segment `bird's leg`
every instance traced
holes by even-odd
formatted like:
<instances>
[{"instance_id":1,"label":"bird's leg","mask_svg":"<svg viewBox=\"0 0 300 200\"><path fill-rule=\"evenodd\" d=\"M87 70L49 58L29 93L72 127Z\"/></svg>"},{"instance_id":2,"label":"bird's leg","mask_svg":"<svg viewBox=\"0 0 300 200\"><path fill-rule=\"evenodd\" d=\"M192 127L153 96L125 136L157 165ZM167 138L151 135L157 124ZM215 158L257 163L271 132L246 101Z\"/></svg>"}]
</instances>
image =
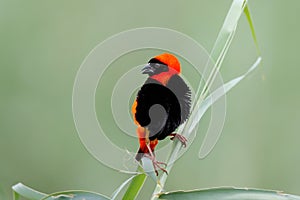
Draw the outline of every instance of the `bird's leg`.
<instances>
[{"instance_id":1,"label":"bird's leg","mask_svg":"<svg viewBox=\"0 0 300 200\"><path fill-rule=\"evenodd\" d=\"M149 128L144 128L145 130L145 139L147 147L149 144L150 146L150 138L149 140L150 133L148 129ZM149 148L149 147L148 146L148 148Z\"/></svg>"},{"instance_id":2,"label":"bird's leg","mask_svg":"<svg viewBox=\"0 0 300 200\"><path fill-rule=\"evenodd\" d=\"M168 135L172 137L169 139L174 140L176 138L181 142L184 147L188 146L187 145L187 139L183 136L179 134L175 133L170 133L172 134Z\"/></svg>"},{"instance_id":3,"label":"bird's leg","mask_svg":"<svg viewBox=\"0 0 300 200\"><path fill-rule=\"evenodd\" d=\"M168 174L167 170L160 165L164 165L166 168L167 164L166 163L157 161L155 156L151 149L149 148L151 147L147 145L149 152L149 154L145 154L145 156L152 160L153 166L157 177L158 175L158 170L156 169L159 169L166 173L167 174Z\"/></svg>"},{"instance_id":4,"label":"bird's leg","mask_svg":"<svg viewBox=\"0 0 300 200\"><path fill-rule=\"evenodd\" d=\"M150 146L149 131L146 127L145 129L145 133L146 145L148 149L149 153L150 154L145 154L145 156L149 158L152 161L155 172L158 177L158 173L157 168L161 170L167 174L168 174L167 170L164 168L160 166L163 165L166 167L167 165L166 163L157 161L153 151L152 151Z\"/></svg>"}]
</instances>

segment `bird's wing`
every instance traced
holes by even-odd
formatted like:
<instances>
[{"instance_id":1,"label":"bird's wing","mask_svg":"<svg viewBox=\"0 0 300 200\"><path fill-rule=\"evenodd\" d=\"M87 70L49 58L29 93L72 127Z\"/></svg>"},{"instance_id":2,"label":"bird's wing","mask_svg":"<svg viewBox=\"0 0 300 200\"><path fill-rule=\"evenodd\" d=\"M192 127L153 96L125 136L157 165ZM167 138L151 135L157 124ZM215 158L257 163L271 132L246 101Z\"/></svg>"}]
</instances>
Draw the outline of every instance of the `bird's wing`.
<instances>
[{"instance_id":1,"label":"bird's wing","mask_svg":"<svg viewBox=\"0 0 300 200\"><path fill-rule=\"evenodd\" d=\"M181 124L185 122L188 118L190 113L191 101L191 91L187 85L182 78L178 75L175 75L171 77L167 84L167 86L176 96L180 104L181 114Z\"/></svg>"}]
</instances>

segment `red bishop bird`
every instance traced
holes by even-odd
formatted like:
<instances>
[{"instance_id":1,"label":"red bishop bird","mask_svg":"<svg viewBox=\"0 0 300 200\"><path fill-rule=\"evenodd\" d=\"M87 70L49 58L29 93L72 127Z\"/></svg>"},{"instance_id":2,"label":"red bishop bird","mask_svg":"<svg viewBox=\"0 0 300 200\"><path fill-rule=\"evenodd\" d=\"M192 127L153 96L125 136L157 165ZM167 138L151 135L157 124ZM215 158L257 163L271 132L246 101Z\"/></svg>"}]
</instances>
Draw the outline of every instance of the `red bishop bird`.
<instances>
[{"instance_id":1,"label":"red bishop bird","mask_svg":"<svg viewBox=\"0 0 300 200\"><path fill-rule=\"evenodd\" d=\"M174 132L176 129L188 119L190 111L191 99L191 90L180 76L181 68L178 59L173 55L168 53L164 53L149 60L148 64L142 69L142 74L147 74L149 77L139 91L135 100L132 106L132 112L134 121L137 126L137 132L140 147L136 156L136 160L140 161L143 156L149 157L152 161L156 173L158 176L157 168L167 173L167 171L161 166L166 164L155 159L154 150L159 140L164 140L167 136L171 136L171 141L175 138L179 139L184 146L186 146L186 138Z\"/></svg>"}]
</instances>

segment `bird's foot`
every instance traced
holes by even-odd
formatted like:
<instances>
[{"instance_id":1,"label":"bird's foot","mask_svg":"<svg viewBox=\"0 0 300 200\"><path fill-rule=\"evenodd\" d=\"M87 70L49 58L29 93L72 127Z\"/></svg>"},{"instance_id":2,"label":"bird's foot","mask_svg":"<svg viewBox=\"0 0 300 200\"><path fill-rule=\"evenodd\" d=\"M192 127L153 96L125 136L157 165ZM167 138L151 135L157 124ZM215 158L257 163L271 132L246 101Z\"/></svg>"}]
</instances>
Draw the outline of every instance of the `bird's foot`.
<instances>
[{"instance_id":1,"label":"bird's foot","mask_svg":"<svg viewBox=\"0 0 300 200\"><path fill-rule=\"evenodd\" d=\"M172 137L169 139L174 140L176 138L181 142L184 147L188 146L187 145L187 139L183 136L179 134L175 133L170 133L172 134L168 135Z\"/></svg>"},{"instance_id":2,"label":"bird's foot","mask_svg":"<svg viewBox=\"0 0 300 200\"><path fill-rule=\"evenodd\" d=\"M152 162L153 164L153 166L157 177L158 175L158 169L164 172L168 175L168 173L166 169L164 168L165 166L166 168L167 164L163 162L157 161L155 156L152 154L153 155L149 154L145 154L145 157L149 158Z\"/></svg>"},{"instance_id":3,"label":"bird's foot","mask_svg":"<svg viewBox=\"0 0 300 200\"><path fill-rule=\"evenodd\" d=\"M166 163L157 161L155 156L154 153L150 147L150 142L145 146L147 146L149 153L144 155L149 158L152 161L153 165L156 175L157 177L158 175L158 170L156 169L159 169L167 174L168 174L167 170L164 167L168 166L167 165ZM164 165L164 166L163 168L162 165Z\"/></svg>"}]
</instances>

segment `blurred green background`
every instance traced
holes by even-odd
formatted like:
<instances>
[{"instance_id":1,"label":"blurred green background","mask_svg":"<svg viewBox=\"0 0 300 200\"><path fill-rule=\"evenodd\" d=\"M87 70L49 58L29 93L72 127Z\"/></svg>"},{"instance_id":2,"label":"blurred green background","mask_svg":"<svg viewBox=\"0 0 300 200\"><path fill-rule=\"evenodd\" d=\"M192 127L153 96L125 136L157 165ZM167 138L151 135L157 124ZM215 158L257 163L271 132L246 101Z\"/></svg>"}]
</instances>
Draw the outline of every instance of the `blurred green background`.
<instances>
[{"instance_id":1,"label":"blurred green background","mask_svg":"<svg viewBox=\"0 0 300 200\"><path fill-rule=\"evenodd\" d=\"M232 0L154 1L64 1L59 0L43 1L0 0L0 95L0 199L11 199L11 185L21 182L45 193L73 189L85 189L109 195L129 176L106 167L93 158L86 150L80 141L73 122L72 111L72 88L77 71L83 60L96 45L112 35L131 28L150 26L156 26L174 29L193 37L210 52ZM189 150L176 164L167 181L166 190L203 188L221 186L232 186L274 189L300 195L300 169L300 136L299 131L300 109L299 78L300 73L298 55L300 29L298 12L300 7L300 1L262 0L253 0L249 2L263 58L263 65L238 85L227 97L227 117L223 133L217 145L211 154L203 160L196 158L203 138L201 133ZM245 71L255 59L256 52L245 16L240 21L237 33L221 71L225 80L229 80ZM148 199L154 188L154 183L149 179L140 195L140 199ZM206 127L210 115L206 115L201 123L201 127ZM136 58L141 62L145 62L152 55ZM137 148L137 143L127 145Z\"/></svg>"}]
</instances>

